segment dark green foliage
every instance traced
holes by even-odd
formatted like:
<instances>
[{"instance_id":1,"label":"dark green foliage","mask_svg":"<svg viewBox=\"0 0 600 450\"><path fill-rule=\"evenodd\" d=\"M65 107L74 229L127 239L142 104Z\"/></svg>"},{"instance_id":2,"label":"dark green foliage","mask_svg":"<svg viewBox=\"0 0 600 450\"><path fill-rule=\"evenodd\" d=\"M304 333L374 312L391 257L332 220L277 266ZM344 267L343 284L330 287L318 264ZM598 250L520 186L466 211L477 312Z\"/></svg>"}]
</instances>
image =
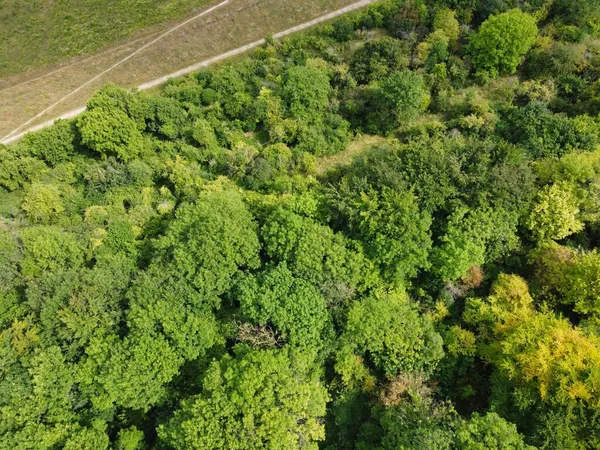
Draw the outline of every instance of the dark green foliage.
<instances>
[{"instance_id":1,"label":"dark green foliage","mask_svg":"<svg viewBox=\"0 0 600 450\"><path fill-rule=\"evenodd\" d=\"M354 53L350 65L350 71L359 84L367 84L374 81L380 81L386 78L393 73L408 66L408 51L404 46L402 42L391 38L383 38L378 40L368 41Z\"/></svg>"},{"instance_id":2,"label":"dark green foliage","mask_svg":"<svg viewBox=\"0 0 600 450\"><path fill-rule=\"evenodd\" d=\"M415 275L418 270L428 266L427 258L431 244L430 232L431 216L426 212L421 211L414 195L409 192L396 191L384 186L381 192L369 187L355 184L361 180L343 181L337 192L333 203L340 216L340 220L344 220L356 237L364 242L367 253L378 262L384 275L391 281L400 282Z\"/></svg>"},{"instance_id":3,"label":"dark green foliage","mask_svg":"<svg viewBox=\"0 0 600 450\"><path fill-rule=\"evenodd\" d=\"M76 147L76 129L73 122L58 120L53 127L44 129L38 132L32 134L28 134L24 139L24 144L28 153L33 156L43 160L53 166L68 160L74 155Z\"/></svg>"},{"instance_id":4,"label":"dark green foliage","mask_svg":"<svg viewBox=\"0 0 600 450\"><path fill-rule=\"evenodd\" d=\"M367 119L368 121L367 129L371 132L388 133L398 126L404 124L417 117L419 113L423 112L427 106L429 96L422 77L414 72L410 71L400 71L392 75L381 83L381 87L376 91L374 100L374 110Z\"/></svg>"},{"instance_id":5,"label":"dark green foliage","mask_svg":"<svg viewBox=\"0 0 600 450\"><path fill-rule=\"evenodd\" d=\"M533 102L525 106L508 111L505 117L505 121L498 124L508 140L524 147L534 159L546 157L557 157L573 151L587 151L595 149L599 141L599 135L598 126L585 127L585 118L574 120L559 114L553 114L546 105L540 102Z\"/></svg>"}]
</instances>

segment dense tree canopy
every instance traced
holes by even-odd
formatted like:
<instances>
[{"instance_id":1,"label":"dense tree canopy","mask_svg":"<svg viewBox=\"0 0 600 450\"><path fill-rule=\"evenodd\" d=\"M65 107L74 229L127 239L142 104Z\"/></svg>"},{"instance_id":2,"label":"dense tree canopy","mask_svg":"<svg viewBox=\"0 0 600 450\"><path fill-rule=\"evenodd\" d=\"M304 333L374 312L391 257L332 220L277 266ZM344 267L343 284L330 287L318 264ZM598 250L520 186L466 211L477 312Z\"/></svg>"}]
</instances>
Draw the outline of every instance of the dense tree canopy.
<instances>
[{"instance_id":1,"label":"dense tree canopy","mask_svg":"<svg viewBox=\"0 0 600 450\"><path fill-rule=\"evenodd\" d=\"M278 41L270 39L243 58L167 82L157 93L142 93L108 84L91 97L79 119L62 121L0 149L0 449L141 449L510 450L590 450L600 448L600 59L598 9L593 1L384 0L316 28Z\"/></svg>"}]
</instances>

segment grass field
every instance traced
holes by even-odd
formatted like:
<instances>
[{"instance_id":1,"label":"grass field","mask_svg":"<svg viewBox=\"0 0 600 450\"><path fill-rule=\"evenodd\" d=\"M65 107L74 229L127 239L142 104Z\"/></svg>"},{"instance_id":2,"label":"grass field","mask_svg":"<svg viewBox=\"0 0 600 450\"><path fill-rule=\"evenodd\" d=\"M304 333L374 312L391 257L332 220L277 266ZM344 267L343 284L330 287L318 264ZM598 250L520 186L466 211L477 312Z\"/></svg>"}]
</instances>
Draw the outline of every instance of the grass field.
<instances>
[{"instance_id":1,"label":"grass field","mask_svg":"<svg viewBox=\"0 0 600 450\"><path fill-rule=\"evenodd\" d=\"M185 16L195 9L206 4L208 0L0 0L0 77L55 63L72 56L91 53L129 37L138 29Z\"/></svg>"}]
</instances>

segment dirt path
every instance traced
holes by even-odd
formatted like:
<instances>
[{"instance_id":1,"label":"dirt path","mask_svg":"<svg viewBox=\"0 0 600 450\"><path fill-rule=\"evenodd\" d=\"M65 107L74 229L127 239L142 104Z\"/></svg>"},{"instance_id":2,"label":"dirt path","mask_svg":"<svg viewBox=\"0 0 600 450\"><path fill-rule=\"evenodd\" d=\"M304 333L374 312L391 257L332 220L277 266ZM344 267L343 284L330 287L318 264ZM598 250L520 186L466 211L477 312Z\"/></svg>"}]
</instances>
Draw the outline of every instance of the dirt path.
<instances>
[{"instance_id":1,"label":"dirt path","mask_svg":"<svg viewBox=\"0 0 600 450\"><path fill-rule=\"evenodd\" d=\"M0 142L7 144L16 141L28 132L35 131L50 125L57 119L66 119L75 117L85 110L84 106L57 114L53 114L52 119L37 123L42 119L60 106L69 103L73 106L69 100L78 97L80 104L84 104L87 98L75 95L88 91L84 88L92 86L110 72L121 67L130 59L182 28L202 17L208 15L214 11L236 1L237 0L224 0L224 1L171 28L120 59L118 61L59 98L40 112L7 134ZM138 85L139 90L149 89L163 84L170 78L181 76L208 66L217 62L245 52L263 44L264 38L246 44L170 73ZM361 0L321 15L316 18L273 34L273 38L280 38L332 19L343 14L362 8L378 0ZM246 7L252 8L261 3L260 1ZM34 125L29 128L25 129L28 125ZM112 80L103 80L104 83ZM235 17L229 19L235 21Z\"/></svg>"}]
</instances>

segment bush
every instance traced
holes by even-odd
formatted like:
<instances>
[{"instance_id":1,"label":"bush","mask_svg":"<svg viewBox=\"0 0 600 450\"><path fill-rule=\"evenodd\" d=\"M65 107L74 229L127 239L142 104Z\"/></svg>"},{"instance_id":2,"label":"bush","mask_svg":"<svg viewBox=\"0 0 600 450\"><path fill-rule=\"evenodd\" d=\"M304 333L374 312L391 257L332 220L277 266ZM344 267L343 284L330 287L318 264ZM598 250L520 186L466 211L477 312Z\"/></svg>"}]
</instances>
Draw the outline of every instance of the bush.
<instances>
[{"instance_id":1,"label":"bush","mask_svg":"<svg viewBox=\"0 0 600 450\"><path fill-rule=\"evenodd\" d=\"M30 155L43 160L52 166L67 161L74 155L76 146L76 129L73 121L57 120L53 126L43 129L39 132L27 134L23 140L23 144Z\"/></svg>"}]
</instances>

